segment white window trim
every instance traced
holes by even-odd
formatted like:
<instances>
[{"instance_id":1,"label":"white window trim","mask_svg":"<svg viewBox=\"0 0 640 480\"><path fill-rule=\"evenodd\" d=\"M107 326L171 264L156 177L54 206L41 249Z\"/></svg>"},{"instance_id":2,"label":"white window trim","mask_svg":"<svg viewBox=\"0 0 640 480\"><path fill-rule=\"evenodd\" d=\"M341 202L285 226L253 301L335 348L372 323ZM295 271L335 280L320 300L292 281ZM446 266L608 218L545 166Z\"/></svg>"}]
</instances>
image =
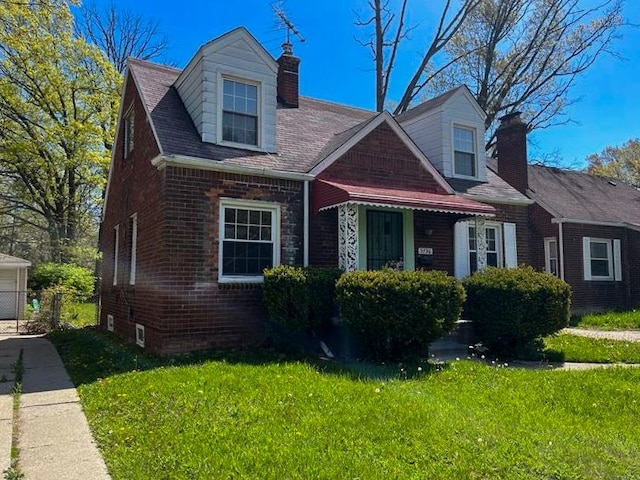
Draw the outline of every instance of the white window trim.
<instances>
[{"instance_id":1,"label":"white window trim","mask_svg":"<svg viewBox=\"0 0 640 480\"><path fill-rule=\"evenodd\" d=\"M221 145L237 148L241 148L245 150L264 151L263 145L264 121L264 111L262 98L263 96L262 92L263 88L262 82L256 79L236 75L224 72L218 72L217 81L218 88L217 97L218 104L217 113L217 143ZM224 79L251 85L257 86L257 145L232 142L223 140L223 116Z\"/></svg>"},{"instance_id":2,"label":"white window trim","mask_svg":"<svg viewBox=\"0 0 640 480\"><path fill-rule=\"evenodd\" d=\"M114 227L114 232L115 236L114 240L113 263L113 286L117 285L118 278L119 246L119 224Z\"/></svg>"},{"instance_id":3,"label":"white window trim","mask_svg":"<svg viewBox=\"0 0 640 480\"><path fill-rule=\"evenodd\" d=\"M114 330L114 319L113 315L109 314L107 316L107 330L111 332L115 331Z\"/></svg>"},{"instance_id":4,"label":"white window trim","mask_svg":"<svg viewBox=\"0 0 640 480\"><path fill-rule=\"evenodd\" d=\"M136 281L136 274L137 252L137 237L138 231L137 216L137 212L130 216L131 222L131 241L130 264L130 272L129 285L135 285Z\"/></svg>"},{"instance_id":5,"label":"white window trim","mask_svg":"<svg viewBox=\"0 0 640 480\"><path fill-rule=\"evenodd\" d=\"M621 264L621 243L619 239L613 239L589 237L583 237L583 257L584 281L622 281ZM598 276L592 275L591 268L591 257L590 246L592 242L597 243L605 243L607 246L607 257L609 274L606 276Z\"/></svg>"},{"instance_id":6,"label":"white window trim","mask_svg":"<svg viewBox=\"0 0 640 480\"><path fill-rule=\"evenodd\" d=\"M545 271L559 277L559 260L558 245L558 241L556 237L545 237L544 240L545 267ZM554 274L551 270L551 260L555 258L556 264L556 273ZM555 243L555 247L553 253L552 250L551 243Z\"/></svg>"},{"instance_id":7,"label":"white window trim","mask_svg":"<svg viewBox=\"0 0 640 480\"><path fill-rule=\"evenodd\" d=\"M451 166L452 176L456 178L478 180L479 176L479 162L478 139L477 128L473 126L457 123L452 123L451 128ZM455 129L457 128L471 131L473 135L473 142L475 150L474 152L474 165L475 175L473 176L458 174L455 167L455 154L456 150L455 145ZM464 152L468 154L473 152Z\"/></svg>"},{"instance_id":8,"label":"white window trim","mask_svg":"<svg viewBox=\"0 0 640 480\"><path fill-rule=\"evenodd\" d=\"M223 259L224 225L224 208L236 208L270 210L273 214L272 236L273 246L273 267L278 266L280 262L281 236L280 228L281 222L281 216L280 205L272 202L254 201L239 199L221 198L219 206L219 234L218 257L218 283L262 283L264 279L263 275L247 276L223 276Z\"/></svg>"},{"instance_id":9,"label":"white window trim","mask_svg":"<svg viewBox=\"0 0 640 480\"><path fill-rule=\"evenodd\" d=\"M124 131L123 158L125 159L129 157L135 146L135 116L134 105L132 105L127 111L124 117ZM129 131L129 126L132 122L132 136ZM131 148L128 147L131 142Z\"/></svg>"}]
</instances>

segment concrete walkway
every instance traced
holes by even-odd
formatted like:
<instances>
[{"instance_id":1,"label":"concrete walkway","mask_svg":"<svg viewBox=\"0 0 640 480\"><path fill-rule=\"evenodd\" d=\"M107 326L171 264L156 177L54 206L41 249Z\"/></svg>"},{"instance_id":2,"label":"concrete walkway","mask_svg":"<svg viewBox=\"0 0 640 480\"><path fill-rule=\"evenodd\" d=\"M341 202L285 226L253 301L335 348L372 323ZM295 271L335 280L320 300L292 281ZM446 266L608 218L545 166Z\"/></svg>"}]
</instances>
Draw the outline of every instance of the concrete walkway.
<instances>
[{"instance_id":1,"label":"concrete walkway","mask_svg":"<svg viewBox=\"0 0 640 480\"><path fill-rule=\"evenodd\" d=\"M18 430L19 468L25 475L25 480L106 480L110 478L103 460L92 437L75 389L53 345L47 340L38 336L12 336L0 338L0 379L7 378L7 382L0 382L0 468L2 472L10 465L11 431L14 420L13 401L11 393L14 377L13 368L22 350L23 356L23 371L22 392L18 414Z\"/></svg>"},{"instance_id":2,"label":"concrete walkway","mask_svg":"<svg viewBox=\"0 0 640 480\"><path fill-rule=\"evenodd\" d=\"M640 331L635 330L619 331L612 331L596 330L572 328L566 328L562 332L574 335L595 338L601 338L634 342L640 342Z\"/></svg>"}]
</instances>

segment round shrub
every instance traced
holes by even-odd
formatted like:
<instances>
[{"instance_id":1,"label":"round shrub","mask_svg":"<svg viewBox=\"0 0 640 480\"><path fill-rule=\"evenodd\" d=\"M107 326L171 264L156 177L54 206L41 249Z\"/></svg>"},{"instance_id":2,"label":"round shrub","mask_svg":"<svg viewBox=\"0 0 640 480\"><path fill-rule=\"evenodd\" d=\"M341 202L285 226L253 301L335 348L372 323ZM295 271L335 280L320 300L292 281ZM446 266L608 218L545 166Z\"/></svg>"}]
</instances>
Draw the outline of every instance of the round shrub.
<instances>
[{"instance_id":1,"label":"round shrub","mask_svg":"<svg viewBox=\"0 0 640 480\"><path fill-rule=\"evenodd\" d=\"M282 265L264 271L263 299L271 321L294 331L306 331L313 330L327 324L333 315L335 308L335 284L342 272L337 269L318 267L305 267Z\"/></svg>"},{"instance_id":2,"label":"round shrub","mask_svg":"<svg viewBox=\"0 0 640 480\"><path fill-rule=\"evenodd\" d=\"M525 349L537 338L555 333L568 325L571 290L568 284L552 275L535 271L531 266L508 269L504 268L490 268L476 273L464 280L467 297L464 307L464 314L467 319L472 320L476 336L487 348L496 353L512 356Z\"/></svg>"},{"instance_id":3,"label":"round shrub","mask_svg":"<svg viewBox=\"0 0 640 480\"><path fill-rule=\"evenodd\" d=\"M40 265L33 270L30 281L32 290L41 290L52 287L64 287L72 290L76 292L89 295L93 294L95 278L89 269L73 264L44 263Z\"/></svg>"},{"instance_id":4,"label":"round shrub","mask_svg":"<svg viewBox=\"0 0 640 480\"><path fill-rule=\"evenodd\" d=\"M386 269L379 271L361 271L345 273L339 279L336 286L336 296L341 315L346 323L362 340L369 356L377 360L400 360L425 354L429 344L447 334L452 330L459 317L464 299L464 291L459 281L442 272L430 271L403 272Z\"/></svg>"}]
</instances>

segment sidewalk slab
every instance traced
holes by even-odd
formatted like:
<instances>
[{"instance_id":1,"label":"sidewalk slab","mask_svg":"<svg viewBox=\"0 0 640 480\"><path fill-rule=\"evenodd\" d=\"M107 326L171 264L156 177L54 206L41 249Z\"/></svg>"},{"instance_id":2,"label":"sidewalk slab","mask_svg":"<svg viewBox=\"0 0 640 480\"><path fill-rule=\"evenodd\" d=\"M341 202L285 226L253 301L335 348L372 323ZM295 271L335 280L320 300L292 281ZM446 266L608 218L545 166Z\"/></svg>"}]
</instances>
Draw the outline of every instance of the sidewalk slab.
<instances>
[{"instance_id":1,"label":"sidewalk slab","mask_svg":"<svg viewBox=\"0 0 640 480\"><path fill-rule=\"evenodd\" d=\"M23 351L23 376L19 415L19 465L27 480L110 480L106 466L93 439L75 388L69 377L55 348L47 339L37 336L0 337L0 366L13 366ZM0 471L9 468L13 417L13 398L10 394L12 382L0 382L0 392L6 384L9 392L0 397Z\"/></svg>"}]
</instances>

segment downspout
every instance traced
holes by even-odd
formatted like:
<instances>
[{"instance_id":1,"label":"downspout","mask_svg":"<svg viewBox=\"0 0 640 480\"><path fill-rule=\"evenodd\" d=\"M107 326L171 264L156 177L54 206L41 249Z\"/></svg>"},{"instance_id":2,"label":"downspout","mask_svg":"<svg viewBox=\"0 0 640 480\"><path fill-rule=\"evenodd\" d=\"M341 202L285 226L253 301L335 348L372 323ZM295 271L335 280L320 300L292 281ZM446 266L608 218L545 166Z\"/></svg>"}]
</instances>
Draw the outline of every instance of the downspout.
<instances>
[{"instance_id":1,"label":"downspout","mask_svg":"<svg viewBox=\"0 0 640 480\"><path fill-rule=\"evenodd\" d=\"M309 181L305 179L304 183L303 194L303 206L304 210L303 215L303 266L307 267L309 264Z\"/></svg>"},{"instance_id":2,"label":"downspout","mask_svg":"<svg viewBox=\"0 0 640 480\"><path fill-rule=\"evenodd\" d=\"M559 246L559 262L560 280L564 280L564 252L563 229L563 223L561 219L558 225L559 231L558 248Z\"/></svg>"}]
</instances>

